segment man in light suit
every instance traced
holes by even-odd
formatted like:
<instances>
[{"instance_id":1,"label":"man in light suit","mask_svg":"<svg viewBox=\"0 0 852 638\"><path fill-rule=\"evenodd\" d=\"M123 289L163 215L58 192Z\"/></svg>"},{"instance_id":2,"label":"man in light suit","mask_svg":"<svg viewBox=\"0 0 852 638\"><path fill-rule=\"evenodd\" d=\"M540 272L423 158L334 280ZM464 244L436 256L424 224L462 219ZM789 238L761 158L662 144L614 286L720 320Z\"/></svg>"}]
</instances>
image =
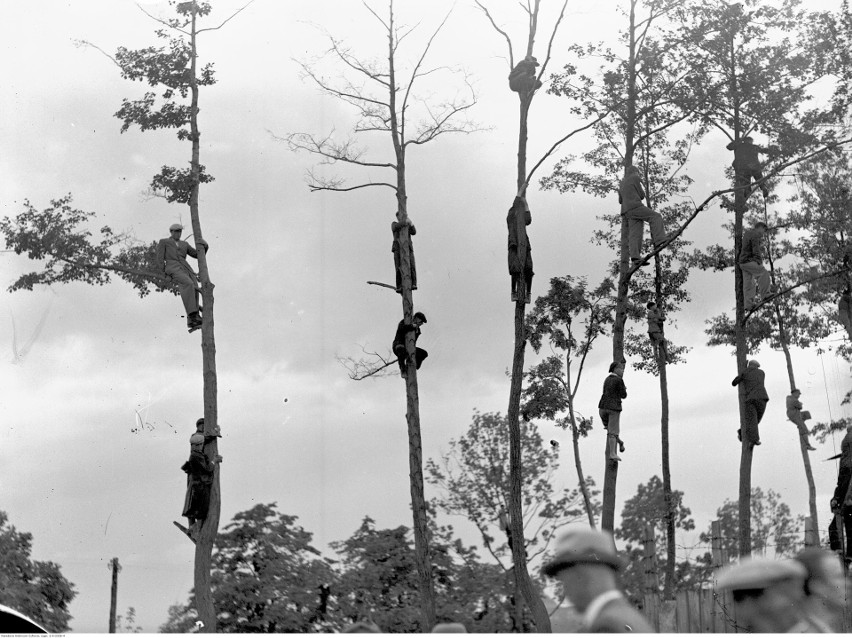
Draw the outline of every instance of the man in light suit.
<instances>
[{"instance_id":1,"label":"man in light suit","mask_svg":"<svg viewBox=\"0 0 852 638\"><path fill-rule=\"evenodd\" d=\"M617 575L623 566L623 562L616 552L613 538L608 532L585 528L568 531L559 538L553 558L542 568L543 574L560 580L566 596L582 616L582 631L592 633L654 633L652 626L626 599L617 585Z\"/></svg>"},{"instance_id":2,"label":"man in light suit","mask_svg":"<svg viewBox=\"0 0 852 638\"><path fill-rule=\"evenodd\" d=\"M201 327L202 321L199 311L198 300L198 278L186 260L187 255L197 259L197 251L186 242L180 239L183 228L181 224L172 224L169 229L170 237L162 239L157 244L156 264L163 276L177 283L187 315L187 325L191 330ZM205 240L199 238L198 243L204 247L205 253L209 250L209 246Z\"/></svg>"}]
</instances>

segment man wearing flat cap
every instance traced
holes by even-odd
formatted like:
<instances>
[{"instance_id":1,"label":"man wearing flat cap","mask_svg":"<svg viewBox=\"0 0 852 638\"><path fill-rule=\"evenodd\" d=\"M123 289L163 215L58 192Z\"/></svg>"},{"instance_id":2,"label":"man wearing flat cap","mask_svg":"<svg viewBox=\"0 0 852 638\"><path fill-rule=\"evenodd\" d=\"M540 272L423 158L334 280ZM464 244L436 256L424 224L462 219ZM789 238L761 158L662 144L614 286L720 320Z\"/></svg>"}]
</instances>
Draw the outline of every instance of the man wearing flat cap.
<instances>
[{"instance_id":1,"label":"man wearing flat cap","mask_svg":"<svg viewBox=\"0 0 852 638\"><path fill-rule=\"evenodd\" d=\"M558 539L554 557L541 569L544 575L557 578L562 584L565 595L582 615L581 631L592 633L654 633L651 625L626 599L617 584L617 575L623 566L623 562L616 552L613 537L608 532L591 529L577 529L566 532Z\"/></svg>"},{"instance_id":2,"label":"man wearing flat cap","mask_svg":"<svg viewBox=\"0 0 852 638\"><path fill-rule=\"evenodd\" d=\"M186 242L180 239L183 229L181 224L172 224L169 229L170 237L159 240L156 251L156 265L161 275L175 282L178 286L187 316L187 324L191 331L201 327L202 321L199 313L198 298L198 278L186 260L187 255L197 259L198 255L196 250ZM198 239L197 243L204 247L205 253L210 250L206 240Z\"/></svg>"},{"instance_id":3,"label":"man wearing flat cap","mask_svg":"<svg viewBox=\"0 0 852 638\"><path fill-rule=\"evenodd\" d=\"M736 386L742 383L744 387L745 399L745 433L738 429L738 437L752 446L760 445L759 424L765 412L769 398L764 384L765 374L760 368L759 362L755 360L750 360L745 371L736 377L732 382L732 386Z\"/></svg>"},{"instance_id":4,"label":"man wearing flat cap","mask_svg":"<svg viewBox=\"0 0 852 638\"><path fill-rule=\"evenodd\" d=\"M717 573L716 591L731 591L737 626L755 633L805 633L820 632L807 619L805 607L805 594L804 585L808 570L800 563L793 560L775 560L762 557L749 557L736 564L725 565Z\"/></svg>"}]
</instances>

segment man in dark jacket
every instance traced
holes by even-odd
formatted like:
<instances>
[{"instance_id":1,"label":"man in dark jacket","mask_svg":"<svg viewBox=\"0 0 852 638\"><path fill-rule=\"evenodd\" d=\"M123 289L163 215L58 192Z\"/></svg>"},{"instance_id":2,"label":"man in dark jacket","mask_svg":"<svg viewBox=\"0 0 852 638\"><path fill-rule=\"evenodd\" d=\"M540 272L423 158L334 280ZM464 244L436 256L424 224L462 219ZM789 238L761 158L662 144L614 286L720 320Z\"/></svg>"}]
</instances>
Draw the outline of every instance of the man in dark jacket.
<instances>
[{"instance_id":1,"label":"man in dark jacket","mask_svg":"<svg viewBox=\"0 0 852 638\"><path fill-rule=\"evenodd\" d=\"M394 221L391 228L393 236L392 251L394 260L395 272L395 282L396 292L402 294L402 279L399 235L400 231L404 226L408 226L409 236L409 255L411 282L411 290L417 290L417 279L412 237L416 232L416 228L407 216L401 221ZM400 220L400 212L397 212L397 219Z\"/></svg>"},{"instance_id":2,"label":"man in dark jacket","mask_svg":"<svg viewBox=\"0 0 852 638\"><path fill-rule=\"evenodd\" d=\"M614 541L609 532L590 529L576 529L564 533L557 543L554 556L542 569L543 574L561 581L565 595L582 616L581 633L653 633L652 625L626 599L617 584L617 575L625 564L616 552Z\"/></svg>"},{"instance_id":3,"label":"man in dark jacket","mask_svg":"<svg viewBox=\"0 0 852 638\"><path fill-rule=\"evenodd\" d=\"M745 371L736 377L732 382L732 386L738 386L741 382L744 386L745 402L745 433L738 429L738 436L742 441L742 437L752 446L761 444L758 426L764 414L769 397L764 386L765 374L760 368L760 364L755 360L750 360Z\"/></svg>"},{"instance_id":4,"label":"man in dark jacket","mask_svg":"<svg viewBox=\"0 0 852 638\"><path fill-rule=\"evenodd\" d=\"M518 301L518 284L520 276L523 275L525 282L525 303L529 304L531 300L531 286L534 274L530 243L528 235L524 232L525 248L523 257L519 254L520 248L520 241L518 225L518 221L521 217L525 226L531 225L531 214L525 198L516 196L512 206L509 210L507 217L508 239L508 267L511 278L511 301Z\"/></svg>"},{"instance_id":5,"label":"man in dark jacket","mask_svg":"<svg viewBox=\"0 0 852 638\"><path fill-rule=\"evenodd\" d=\"M741 249L738 259L738 263L743 275L743 285L744 307L746 311L750 311L757 302L757 296L763 298L768 294L770 287L770 276L763 265L763 239L768 226L764 222L759 221L754 224L753 228L744 232Z\"/></svg>"},{"instance_id":6,"label":"man in dark jacket","mask_svg":"<svg viewBox=\"0 0 852 638\"><path fill-rule=\"evenodd\" d=\"M657 351L659 348L663 357L667 357L665 340L663 334L663 325L665 318L663 311L652 301L646 305L647 310L648 334L655 356L657 355Z\"/></svg>"},{"instance_id":7,"label":"man in dark jacket","mask_svg":"<svg viewBox=\"0 0 852 638\"><path fill-rule=\"evenodd\" d=\"M190 438L191 449L189 458L181 468L187 475L187 488L182 516L188 517L190 537L196 538L202 521L206 518L209 507L210 494L214 475L214 463L203 453L204 435L196 431Z\"/></svg>"},{"instance_id":8,"label":"man in dark jacket","mask_svg":"<svg viewBox=\"0 0 852 638\"><path fill-rule=\"evenodd\" d=\"M511 91L519 93L523 97L532 91L536 90L542 86L542 82L536 79L536 68L539 64L534 56L527 56L522 60L513 68L508 77Z\"/></svg>"},{"instance_id":9,"label":"man in dark jacket","mask_svg":"<svg viewBox=\"0 0 852 638\"><path fill-rule=\"evenodd\" d=\"M603 425L607 432L607 460L617 462L621 460L617 453L617 445L621 444L620 437L620 417L622 409L621 400L627 397L626 387L622 378L624 371L624 363L614 362L609 366L609 373L604 382L602 395L598 406Z\"/></svg>"},{"instance_id":10,"label":"man in dark jacket","mask_svg":"<svg viewBox=\"0 0 852 638\"><path fill-rule=\"evenodd\" d=\"M421 333L420 326L428 322L423 312L415 312L412 318L412 324L407 324L404 319L400 321L392 345L392 349L398 358L398 363L402 377L407 377L407 362L408 358L405 344L406 338L406 334L413 331L415 345ZM415 347L415 368L419 370L423 360L428 357L428 352L418 347Z\"/></svg>"},{"instance_id":11,"label":"man in dark jacket","mask_svg":"<svg viewBox=\"0 0 852 638\"><path fill-rule=\"evenodd\" d=\"M666 243L667 239L662 216L649 208L644 204L645 193L642 187L638 168L629 165L625 170L624 177L619 185L619 202L621 206L621 215L625 216L628 221L628 242L631 265L637 265L643 262L640 257L643 239L644 221L649 223L652 240L655 249Z\"/></svg>"},{"instance_id":12,"label":"man in dark jacket","mask_svg":"<svg viewBox=\"0 0 852 638\"><path fill-rule=\"evenodd\" d=\"M202 321L199 313L198 298L198 278L186 260L187 255L197 259L197 251L185 241L180 239L183 228L180 224L171 224L170 229L170 237L159 240L156 250L155 265L161 275L175 282L178 286L187 316L187 324L190 331L201 327ZM209 245L202 239L196 242L204 247L205 252L209 251Z\"/></svg>"},{"instance_id":13,"label":"man in dark jacket","mask_svg":"<svg viewBox=\"0 0 852 638\"><path fill-rule=\"evenodd\" d=\"M761 162L758 157L759 153L768 153L774 150L753 144L753 138L746 136L739 141L733 140L726 146L727 150L734 150L734 158L732 165L739 178L738 181L750 187L752 178L757 182L763 178ZM764 198L768 197L768 189L764 181L759 186L763 194ZM754 190L748 189L745 194L746 200Z\"/></svg>"}]
</instances>

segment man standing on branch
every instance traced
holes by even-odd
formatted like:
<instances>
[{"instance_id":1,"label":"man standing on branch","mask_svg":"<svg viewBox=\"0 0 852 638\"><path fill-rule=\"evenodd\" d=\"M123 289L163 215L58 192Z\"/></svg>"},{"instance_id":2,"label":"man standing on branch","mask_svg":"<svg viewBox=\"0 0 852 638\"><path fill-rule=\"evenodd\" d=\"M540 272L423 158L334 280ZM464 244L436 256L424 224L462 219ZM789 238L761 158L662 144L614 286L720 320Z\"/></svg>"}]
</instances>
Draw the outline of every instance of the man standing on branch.
<instances>
[{"instance_id":1,"label":"man standing on branch","mask_svg":"<svg viewBox=\"0 0 852 638\"><path fill-rule=\"evenodd\" d=\"M769 398L764 384L765 374L760 368L759 362L755 360L750 360L745 371L736 377L732 382L732 386L736 386L743 382L745 391L745 433L738 429L738 438L742 441L744 435L746 441L753 446L761 444L758 426L764 414Z\"/></svg>"},{"instance_id":2,"label":"man standing on branch","mask_svg":"<svg viewBox=\"0 0 852 638\"><path fill-rule=\"evenodd\" d=\"M665 233L663 220L661 215L647 207L644 203L645 194L641 184L639 170L634 166L628 166L619 187L619 202L621 206L621 215L625 216L628 221L628 227L629 237L628 242L631 266L644 265L641 255L644 227L644 222L648 221L655 250L664 245L668 239Z\"/></svg>"},{"instance_id":3,"label":"man standing on branch","mask_svg":"<svg viewBox=\"0 0 852 638\"><path fill-rule=\"evenodd\" d=\"M201 327L202 319L199 312L198 297L198 280L196 274L189 265L186 259L187 255L197 259L198 255L196 249L180 239L184 227L179 224L174 224L170 226L170 237L159 240L156 252L156 266L163 276L175 282L178 286L187 316L187 326L191 332ZM198 243L204 247L205 253L209 251L209 246L205 240L199 238Z\"/></svg>"},{"instance_id":4,"label":"man standing on branch","mask_svg":"<svg viewBox=\"0 0 852 638\"><path fill-rule=\"evenodd\" d=\"M754 224L753 228L743 233L742 245L738 260L739 267L743 273L743 285L744 307L746 312L750 311L760 300L764 300L770 290L770 275L763 265L763 239L768 227L766 223L759 221Z\"/></svg>"},{"instance_id":5,"label":"man standing on branch","mask_svg":"<svg viewBox=\"0 0 852 638\"><path fill-rule=\"evenodd\" d=\"M622 378L624 371L624 363L614 362L609 366L609 374L604 381L602 395L598 406L603 425L607 432L607 457L609 461L621 461L616 449L617 445L621 447L622 453L624 448L620 438L620 417L622 409L622 400L627 396L626 387Z\"/></svg>"},{"instance_id":6,"label":"man standing on branch","mask_svg":"<svg viewBox=\"0 0 852 638\"><path fill-rule=\"evenodd\" d=\"M753 138L746 136L739 141L733 140L726 146L727 150L734 150L734 160L732 165L738 178L738 185L745 185L749 188L745 193L746 200L754 190L750 188L752 178L757 182L763 178L762 167L758 157L759 153L769 153L775 149L766 148L753 144ZM768 197L768 189L764 181L759 186L764 198Z\"/></svg>"}]
</instances>

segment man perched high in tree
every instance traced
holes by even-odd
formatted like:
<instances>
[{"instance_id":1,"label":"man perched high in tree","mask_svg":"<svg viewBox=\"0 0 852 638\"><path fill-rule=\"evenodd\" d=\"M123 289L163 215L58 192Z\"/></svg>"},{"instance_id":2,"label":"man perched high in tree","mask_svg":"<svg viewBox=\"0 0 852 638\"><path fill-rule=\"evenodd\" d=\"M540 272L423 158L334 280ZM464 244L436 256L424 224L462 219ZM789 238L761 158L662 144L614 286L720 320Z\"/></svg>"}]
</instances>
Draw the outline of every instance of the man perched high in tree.
<instances>
[{"instance_id":1,"label":"man perched high in tree","mask_svg":"<svg viewBox=\"0 0 852 638\"><path fill-rule=\"evenodd\" d=\"M619 202L621 206L621 213L628 221L629 238L628 242L631 265L637 265L642 263L642 259L640 258L644 228L644 222L648 222L655 249L665 244L667 239L664 228L663 220L661 215L644 204L645 193L642 187L639 171L635 166L628 166L619 187Z\"/></svg>"},{"instance_id":2,"label":"man perched high in tree","mask_svg":"<svg viewBox=\"0 0 852 638\"><path fill-rule=\"evenodd\" d=\"M197 259L198 255L197 251L185 241L180 239L183 229L183 225L175 223L169 227L170 237L159 240L157 245L156 264L162 274L173 281L178 285L183 303L187 314L187 326L191 332L202 327L202 319L199 312L198 298L199 292L197 276L186 260L187 255ZM209 246L205 240L199 239L198 243L204 247L205 253L209 250Z\"/></svg>"},{"instance_id":3,"label":"man perched high in tree","mask_svg":"<svg viewBox=\"0 0 852 638\"><path fill-rule=\"evenodd\" d=\"M751 229L743 232L742 245L738 258L738 263L743 275L743 287L744 309L747 313L762 299L769 293L771 281L769 273L763 265L763 239L768 227L766 223L759 221Z\"/></svg>"},{"instance_id":4,"label":"man perched high in tree","mask_svg":"<svg viewBox=\"0 0 852 638\"><path fill-rule=\"evenodd\" d=\"M736 173L741 179L741 183L746 184L750 187L752 178L757 182L763 179L762 166L758 157L759 153L771 153L774 149L766 148L753 144L753 137L747 136L739 140L731 141L725 149L734 151L734 158L732 165ZM764 181L757 186L762 190L764 198L768 197L768 189ZM754 189L748 189L744 195L747 200Z\"/></svg>"}]
</instances>

